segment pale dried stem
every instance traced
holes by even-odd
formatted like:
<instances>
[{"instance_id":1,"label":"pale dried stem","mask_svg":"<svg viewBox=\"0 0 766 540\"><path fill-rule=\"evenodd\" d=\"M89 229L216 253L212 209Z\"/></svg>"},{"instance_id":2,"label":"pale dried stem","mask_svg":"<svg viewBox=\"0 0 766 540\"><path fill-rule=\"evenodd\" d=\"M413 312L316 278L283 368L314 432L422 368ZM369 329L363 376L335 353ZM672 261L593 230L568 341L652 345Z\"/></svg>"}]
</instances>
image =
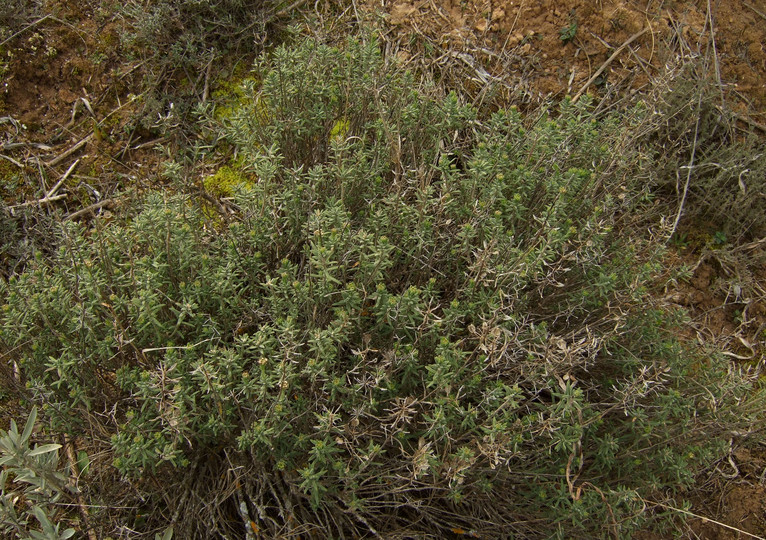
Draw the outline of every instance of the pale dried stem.
<instances>
[{"instance_id":1,"label":"pale dried stem","mask_svg":"<svg viewBox=\"0 0 766 540\"><path fill-rule=\"evenodd\" d=\"M634 34L614 51L614 52L589 79L572 99L573 103L577 102L584 93L593 83L606 69L622 52L627 47L637 39L647 32L650 28L644 28L644 29Z\"/></svg>"},{"instance_id":2,"label":"pale dried stem","mask_svg":"<svg viewBox=\"0 0 766 540\"><path fill-rule=\"evenodd\" d=\"M721 95L721 103L725 108L725 101L719 61L717 53L715 31L711 4L710 0L707 0L707 18L710 25L710 41L713 52L714 66L717 84Z\"/></svg>"},{"instance_id":3,"label":"pale dried stem","mask_svg":"<svg viewBox=\"0 0 766 540\"><path fill-rule=\"evenodd\" d=\"M82 494L77 488L75 479L79 479L81 472L78 465L75 453L74 442L68 439L66 435L62 435L63 445L68 459L71 472L70 477L70 487L74 488L76 495L76 502L83 521L83 528L86 532L88 540L98 540L94 530L89 525L89 515L87 506L84 498Z\"/></svg>"},{"instance_id":4,"label":"pale dried stem","mask_svg":"<svg viewBox=\"0 0 766 540\"><path fill-rule=\"evenodd\" d=\"M61 154L50 161L43 164L47 167L53 167L83 147L94 137L94 133L92 131L91 133L79 141L73 146Z\"/></svg>"},{"instance_id":5,"label":"pale dried stem","mask_svg":"<svg viewBox=\"0 0 766 540\"><path fill-rule=\"evenodd\" d=\"M71 174L79 163L81 161L78 159L70 165L66 172L62 175L58 182L49 190L45 196L45 199L49 199L54 196L59 188L66 180Z\"/></svg>"},{"instance_id":6,"label":"pale dried stem","mask_svg":"<svg viewBox=\"0 0 766 540\"><path fill-rule=\"evenodd\" d=\"M766 14L753 6L751 4L744 2L743 4L754 12L765 20L766 20Z\"/></svg>"},{"instance_id":7,"label":"pale dried stem","mask_svg":"<svg viewBox=\"0 0 766 540\"><path fill-rule=\"evenodd\" d=\"M689 163L687 169L687 174L681 201L680 200L678 211L668 238L668 242L673 237L676 231L682 215L690 184L691 174L694 164L697 146L700 120L700 115L698 114L695 124L694 139L693 138L692 150ZM697 109L698 113L701 106L702 96L701 91L698 96Z\"/></svg>"},{"instance_id":8,"label":"pale dried stem","mask_svg":"<svg viewBox=\"0 0 766 540\"><path fill-rule=\"evenodd\" d=\"M25 27L18 31L2 42L0 42L0 47L1 47L19 35L32 28L52 17L50 15L46 15L29 24Z\"/></svg>"},{"instance_id":9,"label":"pale dried stem","mask_svg":"<svg viewBox=\"0 0 766 540\"><path fill-rule=\"evenodd\" d=\"M662 503L645 500L643 501L647 504L654 505L673 511L679 512L706 522L712 523L719 526L757 540L766 540L765 538L730 525L721 522L695 513L687 510L678 508L668 505Z\"/></svg>"},{"instance_id":10,"label":"pale dried stem","mask_svg":"<svg viewBox=\"0 0 766 540\"><path fill-rule=\"evenodd\" d=\"M68 194L63 194L50 197L46 197L38 200L30 201L11 206L7 207L12 210L18 208L34 206L40 205L44 205L66 198Z\"/></svg>"},{"instance_id":11,"label":"pale dried stem","mask_svg":"<svg viewBox=\"0 0 766 540\"><path fill-rule=\"evenodd\" d=\"M114 205L119 203L119 199L108 199L88 206L65 217L64 219L65 221L73 219L95 211L101 208Z\"/></svg>"}]
</instances>

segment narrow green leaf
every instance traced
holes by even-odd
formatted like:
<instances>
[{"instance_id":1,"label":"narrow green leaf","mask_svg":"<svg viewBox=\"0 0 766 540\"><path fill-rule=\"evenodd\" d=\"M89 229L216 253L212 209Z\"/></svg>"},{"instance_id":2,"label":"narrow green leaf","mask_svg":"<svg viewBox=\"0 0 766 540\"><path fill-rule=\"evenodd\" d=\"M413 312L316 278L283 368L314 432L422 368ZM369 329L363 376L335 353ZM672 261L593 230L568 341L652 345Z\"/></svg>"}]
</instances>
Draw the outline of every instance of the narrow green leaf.
<instances>
[{"instance_id":1,"label":"narrow green leaf","mask_svg":"<svg viewBox=\"0 0 766 540\"><path fill-rule=\"evenodd\" d=\"M30 437L36 421L37 415L37 407L33 407L32 411L31 411L23 432L21 436L21 441L25 446Z\"/></svg>"},{"instance_id":2,"label":"narrow green leaf","mask_svg":"<svg viewBox=\"0 0 766 540\"><path fill-rule=\"evenodd\" d=\"M44 529L48 526L51 526L51 522L43 509L39 506L36 505L32 507L32 511L34 515L43 527Z\"/></svg>"},{"instance_id":3,"label":"narrow green leaf","mask_svg":"<svg viewBox=\"0 0 766 540\"><path fill-rule=\"evenodd\" d=\"M38 455L52 452L58 450L62 445L54 443L49 444L41 445L35 447L35 449L31 451L28 455L30 456L34 456Z\"/></svg>"},{"instance_id":4,"label":"narrow green leaf","mask_svg":"<svg viewBox=\"0 0 766 540\"><path fill-rule=\"evenodd\" d=\"M90 465L90 461L88 456L85 451L79 450L77 456L77 462L78 468L80 472L80 476L86 475L89 470Z\"/></svg>"}]
</instances>

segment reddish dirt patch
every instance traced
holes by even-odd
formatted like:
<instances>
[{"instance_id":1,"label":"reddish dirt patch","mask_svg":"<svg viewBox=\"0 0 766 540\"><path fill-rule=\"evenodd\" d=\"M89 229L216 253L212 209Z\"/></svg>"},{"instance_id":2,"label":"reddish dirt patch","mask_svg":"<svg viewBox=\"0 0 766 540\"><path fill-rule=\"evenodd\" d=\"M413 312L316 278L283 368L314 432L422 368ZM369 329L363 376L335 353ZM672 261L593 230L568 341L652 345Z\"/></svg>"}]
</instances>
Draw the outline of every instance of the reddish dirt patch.
<instances>
[{"instance_id":1,"label":"reddish dirt patch","mask_svg":"<svg viewBox=\"0 0 766 540\"><path fill-rule=\"evenodd\" d=\"M678 280L675 286L667 292L666 300L687 310L691 318L689 327L692 332L687 336L701 343L713 344L731 358L733 362L743 366L757 366L766 359L766 291L763 287L766 270L764 264L752 260L747 252L747 247L757 247L754 243L729 250L721 249L702 248L701 252L690 248L683 249L679 254L670 256L668 264L674 268L686 267L690 274L684 279Z\"/></svg>"},{"instance_id":2,"label":"reddish dirt patch","mask_svg":"<svg viewBox=\"0 0 766 540\"><path fill-rule=\"evenodd\" d=\"M761 449L755 451L743 449L734 452L726 463L722 463L720 467L731 478L708 493L708 497L694 500L692 511L697 514L708 516L717 516L717 520L739 530L737 531L705 519L694 519L691 524L692 531L700 538L715 540L737 540L750 537L740 531L760 536L766 531L766 484L764 484L764 471L766 471L766 450Z\"/></svg>"},{"instance_id":3,"label":"reddish dirt patch","mask_svg":"<svg viewBox=\"0 0 766 540\"><path fill-rule=\"evenodd\" d=\"M78 166L57 193L67 197L55 203L69 213L91 203L102 201L119 187L115 177L133 177L145 156L125 156L122 129L132 112L130 94L132 70L119 56L119 36L114 14L83 3L63 0L46 5L47 16L38 18L3 47L4 75L0 93L0 116L11 119L0 124L0 143L4 155L15 160L17 167L12 167L8 160L2 160L5 172L20 179L12 183L0 182L0 193L6 203L20 203L42 197L78 158Z\"/></svg>"},{"instance_id":4,"label":"reddish dirt patch","mask_svg":"<svg viewBox=\"0 0 766 540\"><path fill-rule=\"evenodd\" d=\"M95 110L103 105L110 106L115 96L106 96L104 92L114 86L115 46L119 40L115 24L105 20L97 21L97 15L90 10L81 10L76 3L57 5L57 17L44 20L20 35L8 44L6 53L10 60L10 66L0 98L0 106L6 114L10 114L17 120L25 124L30 133L37 132L41 134L53 127L63 127L71 121L73 107L80 98L86 98ZM76 24L67 23L66 19L76 20Z\"/></svg>"},{"instance_id":5,"label":"reddish dirt patch","mask_svg":"<svg viewBox=\"0 0 766 540\"><path fill-rule=\"evenodd\" d=\"M679 58L708 57L709 75L717 80L718 72L726 94L736 103L739 111L762 123L766 117L766 50L766 0L667 1L663 0L631 1L595 0L395 0L387 6L388 20L398 38L403 58L409 58L421 39L427 42L426 49L437 49L431 54L442 64L448 56L456 57L475 70L481 84L482 70L507 84L516 98L539 100L543 98L576 94L621 45L640 32L645 31L618 54L590 87L590 91L602 94L611 89L640 88L660 75Z\"/></svg>"}]
</instances>

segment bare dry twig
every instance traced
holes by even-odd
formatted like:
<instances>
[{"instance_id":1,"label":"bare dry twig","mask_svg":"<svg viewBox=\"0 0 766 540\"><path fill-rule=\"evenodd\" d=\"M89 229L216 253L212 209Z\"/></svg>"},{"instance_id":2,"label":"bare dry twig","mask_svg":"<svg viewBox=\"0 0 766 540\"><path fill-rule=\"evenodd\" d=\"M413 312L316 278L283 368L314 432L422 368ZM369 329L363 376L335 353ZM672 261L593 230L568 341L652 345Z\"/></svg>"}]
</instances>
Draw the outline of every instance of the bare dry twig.
<instances>
[{"instance_id":1,"label":"bare dry twig","mask_svg":"<svg viewBox=\"0 0 766 540\"><path fill-rule=\"evenodd\" d=\"M77 488L75 478L79 478L81 472L78 465L75 453L74 442L68 439L66 435L62 435L61 439L66 452L72 474L70 477L70 485L74 490L76 494L76 502L81 515L88 540L98 540L94 531L89 525L89 515L87 506L84 498L82 494Z\"/></svg>"},{"instance_id":2,"label":"bare dry twig","mask_svg":"<svg viewBox=\"0 0 766 540\"><path fill-rule=\"evenodd\" d=\"M700 519L704 522L709 522L732 531L733 531L758 540L766 540L766 538L753 534L741 529L701 515L692 512L684 509L678 508L661 503L647 500L643 501L650 505L655 505L670 510L679 512L695 518Z\"/></svg>"},{"instance_id":3,"label":"bare dry twig","mask_svg":"<svg viewBox=\"0 0 766 540\"><path fill-rule=\"evenodd\" d=\"M62 175L58 182L45 194L45 199L49 199L54 196L59 188L66 180L71 174L78 164L79 164L80 160L78 159L70 165L66 172Z\"/></svg>"},{"instance_id":4,"label":"bare dry twig","mask_svg":"<svg viewBox=\"0 0 766 540\"><path fill-rule=\"evenodd\" d=\"M762 12L750 4L746 2L743 2L743 4L765 20L766 20L766 13Z\"/></svg>"},{"instance_id":5,"label":"bare dry twig","mask_svg":"<svg viewBox=\"0 0 766 540\"><path fill-rule=\"evenodd\" d=\"M101 201L88 206L65 217L64 219L65 221L73 219L95 211L101 208L110 206L118 204L119 200L114 198Z\"/></svg>"},{"instance_id":6,"label":"bare dry twig","mask_svg":"<svg viewBox=\"0 0 766 540\"><path fill-rule=\"evenodd\" d=\"M690 183L690 179L695 159L697 146L700 120L700 115L698 114L696 119L693 143L689 164L687 168L687 176L682 196L676 217L673 224L668 240L674 236L681 217L687 196ZM702 95L700 91L697 106L698 112L701 105Z\"/></svg>"},{"instance_id":7,"label":"bare dry twig","mask_svg":"<svg viewBox=\"0 0 766 540\"><path fill-rule=\"evenodd\" d=\"M24 165L12 158L8 156L1 154L0 153L0 157L5 159L9 161L13 164L20 168L24 169Z\"/></svg>"},{"instance_id":8,"label":"bare dry twig","mask_svg":"<svg viewBox=\"0 0 766 540\"><path fill-rule=\"evenodd\" d=\"M637 39L647 32L649 29L648 27L634 34L614 51L614 52L601 66L582 87L573 98L571 102L577 102L582 95L605 70L619 55L627 47Z\"/></svg>"},{"instance_id":9,"label":"bare dry twig","mask_svg":"<svg viewBox=\"0 0 766 540\"><path fill-rule=\"evenodd\" d=\"M2 42L0 42L0 47L4 45L19 35L32 28L43 22L51 17L51 15L46 15L29 24Z\"/></svg>"},{"instance_id":10,"label":"bare dry twig","mask_svg":"<svg viewBox=\"0 0 766 540\"><path fill-rule=\"evenodd\" d=\"M62 194L51 197L45 197L38 200L30 201L7 207L12 210L18 208L47 204L66 198L68 194Z\"/></svg>"},{"instance_id":11,"label":"bare dry twig","mask_svg":"<svg viewBox=\"0 0 766 540\"><path fill-rule=\"evenodd\" d=\"M50 161L43 164L47 167L52 167L56 165L83 147L94 137L94 133L92 132L82 139L73 146L61 154Z\"/></svg>"},{"instance_id":12,"label":"bare dry twig","mask_svg":"<svg viewBox=\"0 0 766 540\"><path fill-rule=\"evenodd\" d=\"M713 53L714 66L717 84L721 95L721 103L725 108L725 100L720 67L716 45L715 36L715 30L711 5L710 0L707 0L707 19L710 25L710 42Z\"/></svg>"}]
</instances>

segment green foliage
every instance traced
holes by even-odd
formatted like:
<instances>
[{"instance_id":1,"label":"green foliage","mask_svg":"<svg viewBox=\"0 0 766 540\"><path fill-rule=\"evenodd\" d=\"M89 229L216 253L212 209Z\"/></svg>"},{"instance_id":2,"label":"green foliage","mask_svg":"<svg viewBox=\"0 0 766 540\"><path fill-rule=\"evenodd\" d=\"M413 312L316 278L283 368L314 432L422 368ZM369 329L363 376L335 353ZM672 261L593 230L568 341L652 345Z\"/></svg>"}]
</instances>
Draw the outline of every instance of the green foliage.
<instances>
[{"instance_id":1,"label":"green foliage","mask_svg":"<svg viewBox=\"0 0 766 540\"><path fill-rule=\"evenodd\" d=\"M568 26L562 27L559 31L560 38L562 43L566 44L573 40L576 36L578 28L577 20L572 20Z\"/></svg>"},{"instance_id":2,"label":"green foliage","mask_svg":"<svg viewBox=\"0 0 766 540\"><path fill-rule=\"evenodd\" d=\"M39 259L4 285L0 340L22 369L31 395L62 430L82 430L98 420L93 411L114 410L115 424L100 425L111 437L115 467L127 477L164 480L140 483L144 499L168 506L178 536L241 534L241 528L218 516L239 512L248 528L269 535L359 536L374 534L442 538L457 529L492 537L629 535L652 519L644 500L666 491L682 493L697 471L721 456L730 430L761 419L755 407L743 413L751 391L748 376L683 348L670 332L677 315L653 308L648 295L660 253L640 238L624 235L633 215L645 211L646 188L634 174L644 159L625 130L626 116L595 117L586 99L526 123L516 110L500 111L484 122L453 94L443 96L382 60L375 42L335 48L307 41L260 58L244 93L251 98L227 120L226 135L255 181L234 190L237 214L222 233L216 233L190 198L149 194L129 221L87 229L71 224L63 231L61 248L52 264ZM190 480L207 473L219 495L201 512ZM173 498L155 485L171 483L186 495Z\"/></svg>"},{"instance_id":3,"label":"green foliage","mask_svg":"<svg viewBox=\"0 0 766 540\"><path fill-rule=\"evenodd\" d=\"M155 540L172 540L173 536L173 527L168 527L164 532L163 534L157 533L155 535Z\"/></svg>"},{"instance_id":4,"label":"green foliage","mask_svg":"<svg viewBox=\"0 0 766 540\"><path fill-rule=\"evenodd\" d=\"M563 44L567 44L572 41L576 37L578 29L578 23L574 7L569 14L569 25L562 27L559 31L560 39Z\"/></svg>"},{"instance_id":5,"label":"green foliage","mask_svg":"<svg viewBox=\"0 0 766 540\"><path fill-rule=\"evenodd\" d=\"M0 473L0 530L9 538L31 538L37 540L63 540L73 537L76 531L72 527L60 532L60 524L53 523L52 518L55 513L55 505L66 491L67 476L59 470L58 455L59 444L30 445L30 441L37 417L37 409L33 408L22 432L19 433L16 423L12 420L8 431L0 431L0 465L3 469ZM42 530L32 528L31 516L35 518ZM14 486L9 491L7 487L11 481Z\"/></svg>"}]
</instances>

